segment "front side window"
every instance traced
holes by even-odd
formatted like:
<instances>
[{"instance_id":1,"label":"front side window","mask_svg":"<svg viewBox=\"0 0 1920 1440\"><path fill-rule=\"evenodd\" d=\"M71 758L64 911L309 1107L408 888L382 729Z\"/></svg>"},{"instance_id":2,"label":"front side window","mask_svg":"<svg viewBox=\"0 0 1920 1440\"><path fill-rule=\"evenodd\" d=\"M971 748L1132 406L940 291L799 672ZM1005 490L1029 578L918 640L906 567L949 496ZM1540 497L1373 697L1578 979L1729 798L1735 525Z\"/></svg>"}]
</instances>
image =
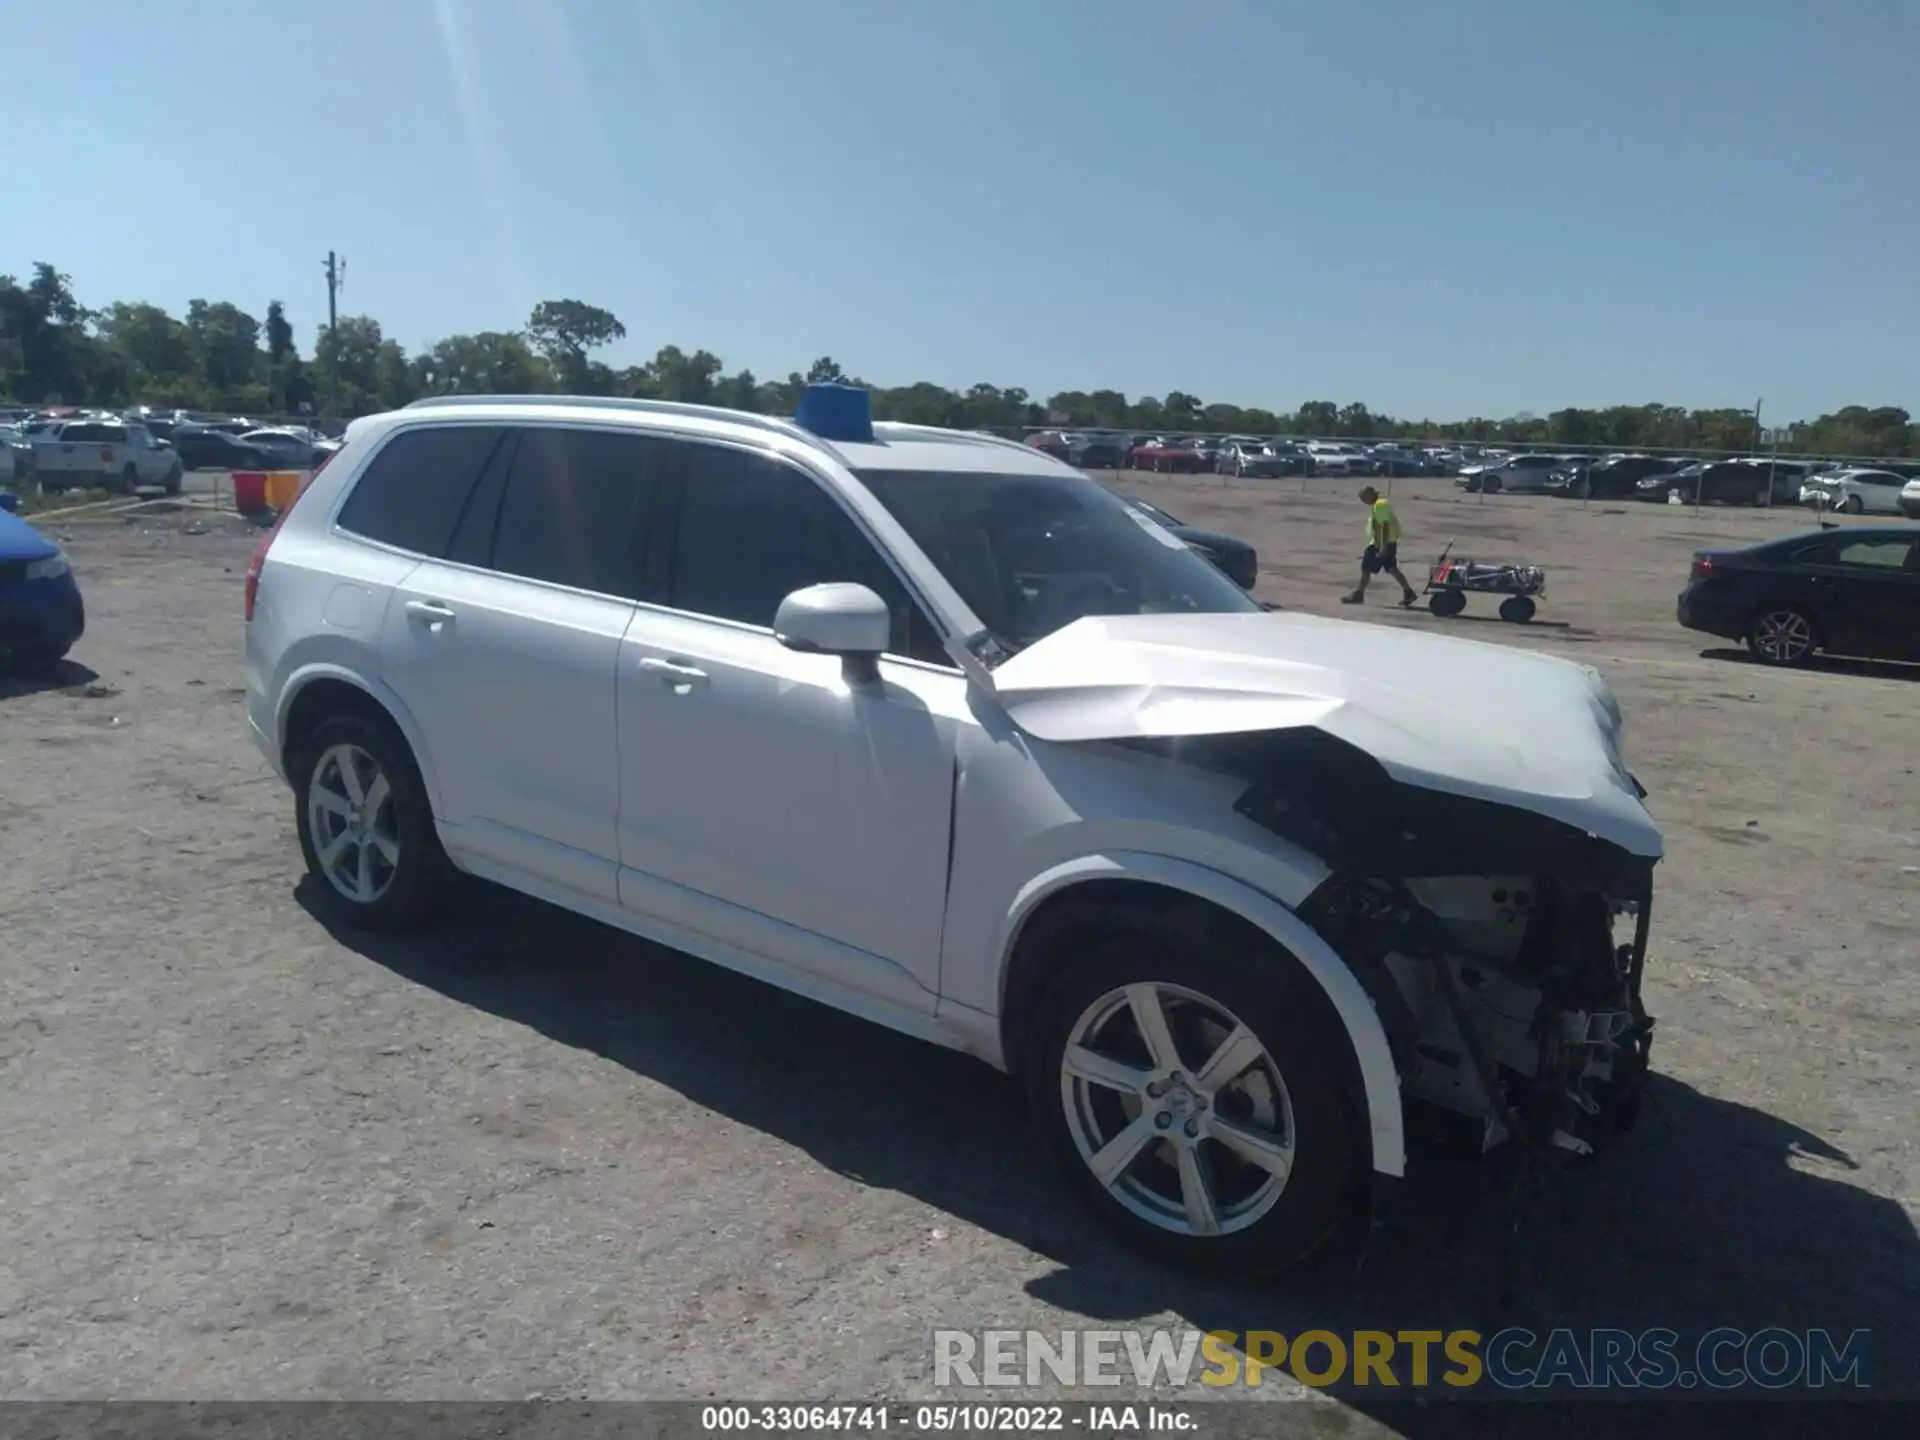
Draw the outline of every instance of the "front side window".
<instances>
[{"instance_id":1,"label":"front side window","mask_svg":"<svg viewBox=\"0 0 1920 1440\"><path fill-rule=\"evenodd\" d=\"M781 601L794 591L820 583L853 582L869 587L886 603L894 619L890 654L952 667L934 627L866 535L811 475L776 459L728 447L684 442L679 445L681 484L677 530L670 564L669 605L691 613L771 628Z\"/></svg>"},{"instance_id":2,"label":"front side window","mask_svg":"<svg viewBox=\"0 0 1920 1440\"><path fill-rule=\"evenodd\" d=\"M483 463L502 436L500 427L475 425L439 425L406 430L392 437L371 460L346 500L336 522L341 530L421 555L441 558ZM209 431L227 445L234 443L230 437Z\"/></svg>"},{"instance_id":3,"label":"front side window","mask_svg":"<svg viewBox=\"0 0 1920 1440\"><path fill-rule=\"evenodd\" d=\"M1162 527L1084 476L876 470L859 471L861 479L941 571L1005 651L1020 649L1085 616L1163 613L1260 613L1261 606L1207 561Z\"/></svg>"}]
</instances>

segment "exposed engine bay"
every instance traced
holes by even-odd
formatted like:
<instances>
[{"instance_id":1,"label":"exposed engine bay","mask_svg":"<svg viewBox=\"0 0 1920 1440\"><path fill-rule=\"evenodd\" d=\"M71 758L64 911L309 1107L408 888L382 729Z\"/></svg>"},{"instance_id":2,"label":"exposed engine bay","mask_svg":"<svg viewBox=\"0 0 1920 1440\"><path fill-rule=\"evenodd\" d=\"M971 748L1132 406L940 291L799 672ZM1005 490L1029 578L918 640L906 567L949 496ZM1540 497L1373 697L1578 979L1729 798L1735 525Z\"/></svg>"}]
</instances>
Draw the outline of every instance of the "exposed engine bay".
<instances>
[{"instance_id":1,"label":"exposed engine bay","mask_svg":"<svg viewBox=\"0 0 1920 1440\"><path fill-rule=\"evenodd\" d=\"M1407 1099L1422 1101L1469 1130L1475 1148L1486 1151L1511 1139L1557 1170L1589 1158L1635 1117L1654 1027L1640 1000L1650 918L1652 861L1539 812L1404 783L1359 748L1315 729L1180 741L1181 759L1249 779L1236 811L1322 859L1333 873L1298 910L1346 962L1371 995L1395 1055Z\"/></svg>"},{"instance_id":2,"label":"exposed engine bay","mask_svg":"<svg viewBox=\"0 0 1920 1440\"><path fill-rule=\"evenodd\" d=\"M1334 879L1315 895L1308 918L1349 963L1373 997L1395 1053L1406 1095L1473 1121L1483 1151L1513 1137L1559 1169L1586 1159L1632 1119L1647 1064L1652 1025L1639 1000L1648 899L1581 888L1549 875ZM1634 938L1616 939L1624 921Z\"/></svg>"}]
</instances>

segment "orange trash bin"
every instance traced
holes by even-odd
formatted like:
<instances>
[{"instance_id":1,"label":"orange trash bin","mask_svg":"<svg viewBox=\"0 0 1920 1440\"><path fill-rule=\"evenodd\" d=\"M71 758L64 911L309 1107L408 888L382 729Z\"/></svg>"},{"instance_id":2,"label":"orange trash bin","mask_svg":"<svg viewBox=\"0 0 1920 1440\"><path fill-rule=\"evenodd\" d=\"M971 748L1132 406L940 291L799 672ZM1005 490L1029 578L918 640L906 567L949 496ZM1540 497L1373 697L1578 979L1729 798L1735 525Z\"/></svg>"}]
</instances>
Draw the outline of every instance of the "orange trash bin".
<instances>
[{"instance_id":1,"label":"orange trash bin","mask_svg":"<svg viewBox=\"0 0 1920 1440\"><path fill-rule=\"evenodd\" d=\"M284 512L298 496L306 475L299 471L272 471L265 474L264 496L266 506L277 512Z\"/></svg>"}]
</instances>

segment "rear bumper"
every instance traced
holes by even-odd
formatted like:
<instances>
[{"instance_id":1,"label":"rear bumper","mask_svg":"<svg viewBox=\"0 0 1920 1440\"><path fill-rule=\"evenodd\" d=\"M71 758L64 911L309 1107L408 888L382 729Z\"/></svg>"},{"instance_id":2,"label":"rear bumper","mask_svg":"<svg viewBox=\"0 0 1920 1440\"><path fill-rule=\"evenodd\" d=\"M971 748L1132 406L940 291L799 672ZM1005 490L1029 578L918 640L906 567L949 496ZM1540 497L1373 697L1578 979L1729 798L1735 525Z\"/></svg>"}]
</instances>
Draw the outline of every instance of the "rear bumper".
<instances>
[{"instance_id":1,"label":"rear bumper","mask_svg":"<svg viewBox=\"0 0 1920 1440\"><path fill-rule=\"evenodd\" d=\"M1745 633L1748 616L1745 608L1707 595L1693 585L1681 592L1676 601L1676 619L1683 628L1724 638L1741 639Z\"/></svg>"},{"instance_id":2,"label":"rear bumper","mask_svg":"<svg viewBox=\"0 0 1920 1440\"><path fill-rule=\"evenodd\" d=\"M65 649L80 639L85 631L85 612L81 594L69 575L54 579L34 579L0 586L0 650L25 649Z\"/></svg>"}]
</instances>

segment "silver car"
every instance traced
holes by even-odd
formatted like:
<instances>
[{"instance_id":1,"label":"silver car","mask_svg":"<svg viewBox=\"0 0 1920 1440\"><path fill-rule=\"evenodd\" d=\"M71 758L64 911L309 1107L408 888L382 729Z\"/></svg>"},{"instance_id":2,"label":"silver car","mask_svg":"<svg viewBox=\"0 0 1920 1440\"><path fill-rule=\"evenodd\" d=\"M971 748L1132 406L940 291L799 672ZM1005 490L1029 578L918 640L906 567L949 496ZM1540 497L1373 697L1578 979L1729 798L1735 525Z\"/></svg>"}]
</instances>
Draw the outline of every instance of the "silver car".
<instances>
[{"instance_id":1,"label":"silver car","mask_svg":"<svg viewBox=\"0 0 1920 1440\"><path fill-rule=\"evenodd\" d=\"M179 456L171 447L154 439L145 427L112 420L84 419L59 422L33 434L34 472L44 492L60 492L72 488L103 488L129 494L140 488L163 488L168 495L179 494L184 468Z\"/></svg>"}]
</instances>

